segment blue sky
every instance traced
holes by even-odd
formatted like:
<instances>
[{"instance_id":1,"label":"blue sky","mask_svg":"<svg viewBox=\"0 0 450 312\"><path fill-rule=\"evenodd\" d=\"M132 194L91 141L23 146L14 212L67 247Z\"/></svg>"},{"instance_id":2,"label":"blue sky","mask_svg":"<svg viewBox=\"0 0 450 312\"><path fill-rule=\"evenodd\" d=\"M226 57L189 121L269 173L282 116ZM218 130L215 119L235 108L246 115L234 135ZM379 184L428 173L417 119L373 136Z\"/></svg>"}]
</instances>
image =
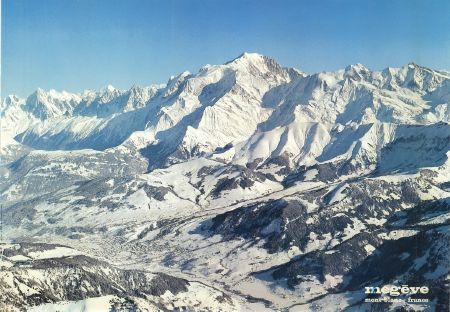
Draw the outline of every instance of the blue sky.
<instances>
[{"instance_id":1,"label":"blue sky","mask_svg":"<svg viewBox=\"0 0 450 312\"><path fill-rule=\"evenodd\" d=\"M372 69L381 69L387 66L401 66L411 61L437 69L450 69L450 1L378 0L357 1L337 0L322 1L234 0L165 0L2 0L2 95L15 94L26 97L38 87L77 92L87 89L98 89L109 84L120 88L166 82L169 77L185 70L195 72L205 64L220 64L234 58L245 51L261 53L276 58L283 66L292 66L308 72L344 68L347 64L362 63Z\"/></svg>"}]
</instances>

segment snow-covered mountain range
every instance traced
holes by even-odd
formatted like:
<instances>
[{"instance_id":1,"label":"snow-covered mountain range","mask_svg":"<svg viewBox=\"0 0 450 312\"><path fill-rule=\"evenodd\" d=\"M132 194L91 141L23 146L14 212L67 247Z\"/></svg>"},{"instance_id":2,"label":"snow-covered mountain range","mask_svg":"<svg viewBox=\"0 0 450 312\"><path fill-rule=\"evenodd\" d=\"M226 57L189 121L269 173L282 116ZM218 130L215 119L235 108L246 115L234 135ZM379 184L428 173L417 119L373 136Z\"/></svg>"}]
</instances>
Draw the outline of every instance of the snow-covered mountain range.
<instances>
[{"instance_id":1,"label":"snow-covered mountain range","mask_svg":"<svg viewBox=\"0 0 450 312\"><path fill-rule=\"evenodd\" d=\"M8 95L1 104L1 141L0 192L4 208L5 235L28 261L4 258L0 281L8 308L19 310L31 306L42 311L86 304L86 300L97 300L106 306L135 306L148 310L202 307L207 310L227 310L358 311L374 308L389 310L402 307L430 311L448 308L448 246L450 207L450 72L434 70L411 63L402 67L371 71L359 63L338 71L309 74L293 68L284 68L271 58L253 53L245 53L224 65L206 65L194 74L186 72L170 78L166 84L120 90L111 87L77 94L40 89L25 99ZM71 296L64 295L65 283L56 288L42 285L42 273L58 282L62 275L58 268L73 265L79 255L55 255L55 260L43 265L28 255L30 244L52 243L84 254L79 266L91 285L99 279L111 279L122 291L99 285ZM365 303L364 287L391 283L414 285L420 283L430 287L430 303ZM176 280L174 288L156 297L151 287L155 275ZM140 292L124 282L123 274L139 275ZM28 294L22 290L37 283L41 289ZM202 293L193 302L187 299L192 291ZM177 306L168 304L176 296Z\"/></svg>"}]
</instances>

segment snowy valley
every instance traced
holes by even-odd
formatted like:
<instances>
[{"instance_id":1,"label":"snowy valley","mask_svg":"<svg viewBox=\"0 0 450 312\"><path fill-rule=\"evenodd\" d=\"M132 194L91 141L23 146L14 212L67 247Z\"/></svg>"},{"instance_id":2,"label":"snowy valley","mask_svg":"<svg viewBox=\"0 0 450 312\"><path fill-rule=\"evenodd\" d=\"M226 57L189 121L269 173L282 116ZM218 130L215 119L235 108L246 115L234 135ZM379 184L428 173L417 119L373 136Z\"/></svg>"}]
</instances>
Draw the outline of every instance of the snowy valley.
<instances>
[{"instance_id":1,"label":"snowy valley","mask_svg":"<svg viewBox=\"0 0 450 312\"><path fill-rule=\"evenodd\" d=\"M372 71L357 63L342 70L312 74L279 65L274 59L255 53L245 53L225 65L205 65L196 73L185 72L170 78L166 84L120 90L111 87L77 94L40 89L25 99L10 95L1 102L0 193L3 210L3 239L0 278L0 302L7 311L128 311L133 308L145 311L175 310L204 311L381 311L447 311L449 304L450 136L450 72L434 70L411 63L402 67ZM389 284L429 286L429 303L367 303L363 287Z\"/></svg>"}]
</instances>

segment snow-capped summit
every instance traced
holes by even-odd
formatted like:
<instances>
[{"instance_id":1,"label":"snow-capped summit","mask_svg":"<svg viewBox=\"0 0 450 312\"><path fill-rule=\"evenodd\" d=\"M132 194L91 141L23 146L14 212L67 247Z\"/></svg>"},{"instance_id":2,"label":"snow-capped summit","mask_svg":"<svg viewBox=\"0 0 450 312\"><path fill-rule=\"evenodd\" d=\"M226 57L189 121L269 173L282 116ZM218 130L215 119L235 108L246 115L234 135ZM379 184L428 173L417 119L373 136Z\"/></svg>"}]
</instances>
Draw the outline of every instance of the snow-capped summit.
<instances>
[{"instance_id":1,"label":"snow-capped summit","mask_svg":"<svg viewBox=\"0 0 450 312\"><path fill-rule=\"evenodd\" d=\"M102 91L107 92L112 92L116 90L117 89L113 86L109 84L110 85L107 85L104 89L103 87Z\"/></svg>"},{"instance_id":2,"label":"snow-capped summit","mask_svg":"<svg viewBox=\"0 0 450 312\"><path fill-rule=\"evenodd\" d=\"M236 146L234 160L243 164L259 159L263 161L287 154L290 162L299 164L313 162L322 155L327 145L337 139L334 131L336 123L353 132L367 124L389 123L398 124L427 124L438 121L449 122L446 90L450 77L447 73L424 68L412 63L400 68L388 68L380 72L372 71L360 64L351 65L343 70L308 75L295 69L284 68L271 58L255 53L244 53L224 65L210 65L202 68L195 75L187 71L170 78L166 85L143 87L134 86L129 90L118 90L110 85L97 92L86 92L80 95L39 89L28 98L23 110L29 114L26 130L16 134L19 141L34 148L49 149L70 149L91 148L100 150L120 145L136 131L147 131L149 145L144 153L156 164L176 161L205 153L210 153L228 144Z\"/></svg>"},{"instance_id":3,"label":"snow-capped summit","mask_svg":"<svg viewBox=\"0 0 450 312\"><path fill-rule=\"evenodd\" d=\"M31 113L37 118L44 120L49 118L56 117L66 114L70 114L73 110L75 106L79 103L81 99L79 95L75 94L71 94L66 92L58 92L54 90L46 91L40 88L38 88L35 92L28 97L26 101L25 109Z\"/></svg>"},{"instance_id":4,"label":"snow-capped summit","mask_svg":"<svg viewBox=\"0 0 450 312\"><path fill-rule=\"evenodd\" d=\"M255 73L258 72L262 74L269 73L281 75L285 75L287 74L279 64L273 59L269 57L256 53L251 53L245 52L238 57L224 65L229 65L238 70L242 70Z\"/></svg>"},{"instance_id":5,"label":"snow-capped summit","mask_svg":"<svg viewBox=\"0 0 450 312\"><path fill-rule=\"evenodd\" d=\"M13 105L13 103L18 102L19 102L20 98L15 95L8 95L2 103L3 104L6 106L7 105Z\"/></svg>"},{"instance_id":6,"label":"snow-capped summit","mask_svg":"<svg viewBox=\"0 0 450 312\"><path fill-rule=\"evenodd\" d=\"M190 76L192 74L188 71L185 71L180 74L176 76L171 76L166 85L165 90L164 96L167 96L173 93L186 79L186 78Z\"/></svg>"},{"instance_id":7,"label":"snow-capped summit","mask_svg":"<svg viewBox=\"0 0 450 312\"><path fill-rule=\"evenodd\" d=\"M371 72L365 67L361 64L357 63L359 64L351 65L350 65L345 68L344 75L345 78L350 78L356 80L368 79Z\"/></svg>"},{"instance_id":8,"label":"snow-capped summit","mask_svg":"<svg viewBox=\"0 0 450 312\"><path fill-rule=\"evenodd\" d=\"M257 53L253 53L245 52L240 55L231 61L227 62L226 65L234 63L235 64L249 65L260 66L265 62L266 57L263 55Z\"/></svg>"}]
</instances>

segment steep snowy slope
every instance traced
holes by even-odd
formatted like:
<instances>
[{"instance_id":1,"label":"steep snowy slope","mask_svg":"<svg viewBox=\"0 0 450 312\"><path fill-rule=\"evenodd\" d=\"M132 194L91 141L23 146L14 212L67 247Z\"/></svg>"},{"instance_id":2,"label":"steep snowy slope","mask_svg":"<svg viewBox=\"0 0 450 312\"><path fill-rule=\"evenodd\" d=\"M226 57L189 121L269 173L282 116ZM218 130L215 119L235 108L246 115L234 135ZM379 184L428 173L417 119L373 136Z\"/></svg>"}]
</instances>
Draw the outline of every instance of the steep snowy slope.
<instances>
[{"instance_id":1,"label":"steep snowy slope","mask_svg":"<svg viewBox=\"0 0 450 312\"><path fill-rule=\"evenodd\" d=\"M413 65L409 65L397 70L389 69L390 76L385 76L384 72L370 72L361 65L350 66L343 71L335 73L325 73L304 77L300 77L280 89L273 88L265 97L270 106L275 108L268 120L260 124L256 133L247 141L236 156L240 163L252 162L258 159L260 163L272 157L286 156L297 165L306 165L319 161L328 161L336 157L347 158L363 153L373 163L377 157L377 151L396 138L395 129L401 124L422 125L439 122L448 123L447 104L441 103L439 107L429 100L440 86L449 82L450 74L438 73ZM449 135L448 127L444 127L439 135L445 137ZM388 90L393 84L395 80L396 92ZM405 81L415 76L415 84ZM385 88L388 80L390 81L389 88Z\"/></svg>"},{"instance_id":2,"label":"steep snowy slope","mask_svg":"<svg viewBox=\"0 0 450 312\"><path fill-rule=\"evenodd\" d=\"M195 149L202 150L201 143L206 145L208 150L214 149L224 141L244 140L269 113L259 105L264 93L274 86L289 81L291 76L300 75L296 71L283 69L274 61L264 56L253 54L244 54L234 61L224 65L203 67L195 76L186 72L176 77L171 78L165 87L160 89L152 89L142 96L142 89L139 96L132 95L138 92L134 89L124 93L111 88L100 92L93 104L89 98L90 93L85 93L84 98L74 110L71 118L62 118L50 119L29 129L16 138L20 141L35 148L48 149L68 149L91 148L100 150L120 144L135 131L148 129L155 136L154 145L179 142L181 152L191 153ZM121 112L115 108L125 104L129 105L130 99L138 102L131 105L136 109L129 111L123 108ZM243 119L242 112L252 112L249 119ZM216 131L217 137L211 135L211 131ZM168 148L159 147L160 152ZM169 154L176 152L172 150L165 153ZM119 114L110 114L114 111Z\"/></svg>"},{"instance_id":3,"label":"steep snowy slope","mask_svg":"<svg viewBox=\"0 0 450 312\"><path fill-rule=\"evenodd\" d=\"M322 161L330 159L321 153L326 147L342 141L343 135L357 136L368 130L368 124L374 124L377 129L379 124L412 124L423 125L439 122L448 122L448 94L445 90L450 78L448 73L435 71L413 64L409 64L399 69L388 68L380 72L372 72L360 64L348 67L341 71L306 75L293 69L283 69L275 61L260 55L247 53L224 65L204 67L195 75L186 72L170 79L165 87L133 88L128 91L119 91L110 86L98 93L86 92L82 95L38 91L27 99L26 105L21 106L25 112L31 111L34 118L44 119L16 132L18 141L37 149L70 149L91 148L100 150L119 145L128 139L134 132L146 130L147 147L142 152L149 157L152 168L204 153L209 153L228 144L237 145L235 159L239 165L281 156L287 156L291 164L313 164L318 156ZM376 143L378 150L390 140ZM30 108L30 102L39 104ZM377 157L372 150L370 157Z\"/></svg>"}]
</instances>

